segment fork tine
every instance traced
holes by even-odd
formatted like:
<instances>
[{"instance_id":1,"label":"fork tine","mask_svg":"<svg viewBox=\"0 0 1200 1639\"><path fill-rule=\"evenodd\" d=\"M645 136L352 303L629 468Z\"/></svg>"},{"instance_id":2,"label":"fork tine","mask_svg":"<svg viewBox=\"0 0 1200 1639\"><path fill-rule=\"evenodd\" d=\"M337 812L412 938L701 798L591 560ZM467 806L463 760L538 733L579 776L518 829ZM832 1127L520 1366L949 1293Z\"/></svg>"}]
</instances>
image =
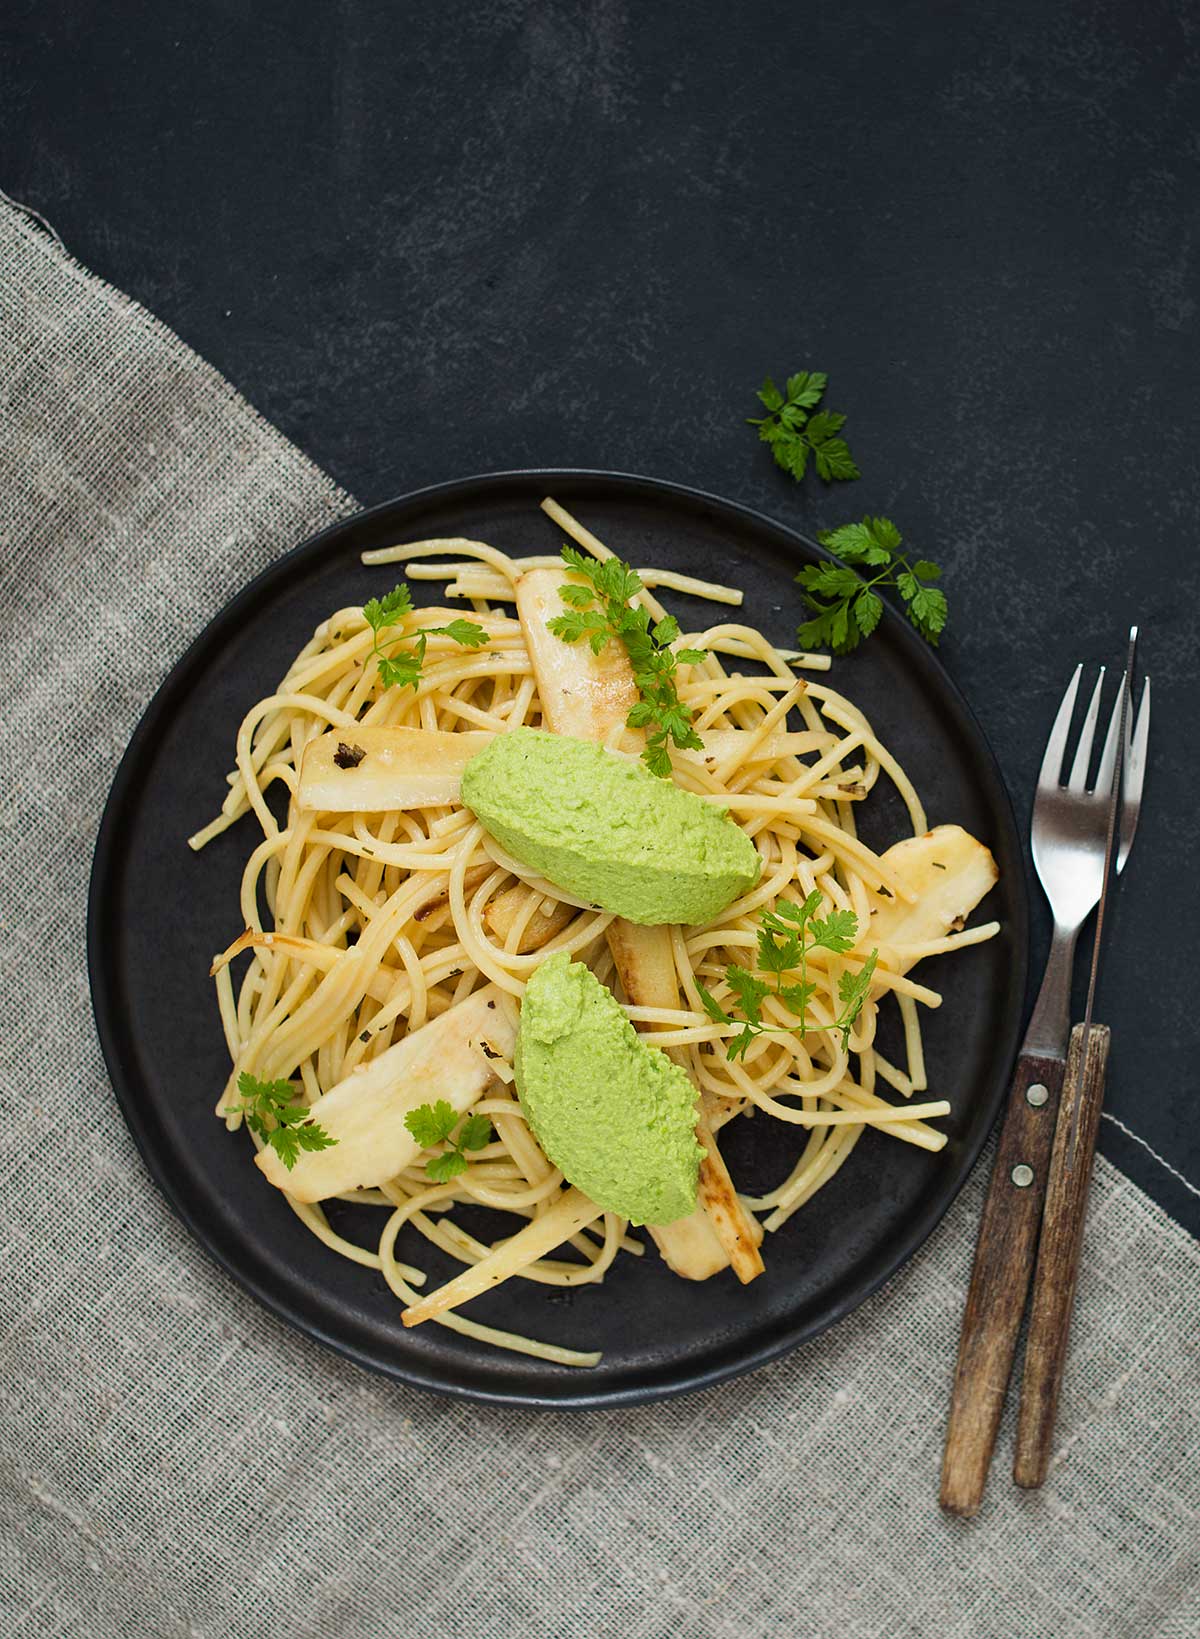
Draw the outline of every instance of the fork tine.
<instances>
[{"instance_id":1,"label":"fork tine","mask_svg":"<svg viewBox=\"0 0 1200 1639\"><path fill-rule=\"evenodd\" d=\"M1135 726L1132 731L1132 740L1127 739L1123 781L1120 843L1117 861L1117 872L1122 872L1130 854L1139 819L1147 756L1151 693L1150 678L1146 676Z\"/></svg>"},{"instance_id":2,"label":"fork tine","mask_svg":"<svg viewBox=\"0 0 1200 1639\"><path fill-rule=\"evenodd\" d=\"M1038 781L1038 791L1059 785L1066 745L1082 672L1082 665L1077 666L1064 694L1048 739Z\"/></svg>"},{"instance_id":3,"label":"fork tine","mask_svg":"<svg viewBox=\"0 0 1200 1639\"><path fill-rule=\"evenodd\" d=\"M1129 678L1123 674L1110 718L1093 790L1095 794L1110 797L1116 760L1117 745L1121 727L1122 705ZM1126 752L1129 744L1129 724L1127 720L1126 727Z\"/></svg>"},{"instance_id":4,"label":"fork tine","mask_svg":"<svg viewBox=\"0 0 1200 1639\"><path fill-rule=\"evenodd\" d=\"M1082 794L1085 790L1105 676L1105 668L1101 667L1086 714L1066 789L1073 794Z\"/></svg>"}]
</instances>

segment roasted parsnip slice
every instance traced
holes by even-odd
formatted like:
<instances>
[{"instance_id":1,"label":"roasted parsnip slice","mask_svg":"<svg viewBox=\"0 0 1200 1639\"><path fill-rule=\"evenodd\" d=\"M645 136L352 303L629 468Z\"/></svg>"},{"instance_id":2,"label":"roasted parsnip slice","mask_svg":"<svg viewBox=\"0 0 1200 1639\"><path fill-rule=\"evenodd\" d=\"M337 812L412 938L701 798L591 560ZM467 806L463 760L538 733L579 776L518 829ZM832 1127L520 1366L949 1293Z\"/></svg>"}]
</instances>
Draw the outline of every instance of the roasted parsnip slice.
<instances>
[{"instance_id":1,"label":"roasted parsnip slice","mask_svg":"<svg viewBox=\"0 0 1200 1639\"><path fill-rule=\"evenodd\" d=\"M633 1006L678 1010L680 1004L670 927L666 925L642 926L618 918L610 926L609 944L628 1003Z\"/></svg>"},{"instance_id":2,"label":"roasted parsnip slice","mask_svg":"<svg viewBox=\"0 0 1200 1639\"><path fill-rule=\"evenodd\" d=\"M568 1190L540 1217L534 1219L480 1261L402 1312L402 1322L407 1327L418 1325L489 1291L568 1240L601 1215L601 1210L582 1191L573 1188Z\"/></svg>"},{"instance_id":3,"label":"roasted parsnip slice","mask_svg":"<svg viewBox=\"0 0 1200 1639\"><path fill-rule=\"evenodd\" d=\"M708 1122L702 1100L695 1133L707 1151L699 1170L697 1210L704 1212L738 1280L745 1285L764 1272L764 1264L758 1249L763 1238L763 1230L759 1221L743 1207Z\"/></svg>"},{"instance_id":4,"label":"roasted parsnip slice","mask_svg":"<svg viewBox=\"0 0 1200 1639\"><path fill-rule=\"evenodd\" d=\"M764 1266L758 1248L762 1238L762 1227L742 1206L698 1097L696 1133L706 1152L699 1169L697 1207L690 1216L670 1224L651 1227L650 1233L669 1267L685 1278L703 1280L729 1265L744 1284L763 1272ZM670 932L668 927L642 927L618 919L608 929L608 940L627 1000L633 1005L670 1009L679 1008L679 993Z\"/></svg>"},{"instance_id":5,"label":"roasted parsnip slice","mask_svg":"<svg viewBox=\"0 0 1200 1639\"><path fill-rule=\"evenodd\" d=\"M705 1281L730 1266L730 1261L704 1206L698 1204L690 1215L663 1226L646 1226L663 1260L678 1277L694 1281Z\"/></svg>"},{"instance_id":6,"label":"roasted parsnip slice","mask_svg":"<svg viewBox=\"0 0 1200 1639\"><path fill-rule=\"evenodd\" d=\"M494 738L485 731L456 732L382 725L361 725L349 730L336 730L314 737L304 748L296 797L300 810L326 812L384 811L458 802L462 771L468 761Z\"/></svg>"},{"instance_id":7,"label":"roasted parsnip slice","mask_svg":"<svg viewBox=\"0 0 1200 1639\"><path fill-rule=\"evenodd\" d=\"M597 656L585 641L567 645L547 629L547 622L566 609L558 590L570 577L560 568L528 571L516 584L516 601L526 645L532 662L548 727L553 731L580 739L606 740L613 729L623 724L639 696L627 655L620 643L611 639Z\"/></svg>"},{"instance_id":8,"label":"roasted parsnip slice","mask_svg":"<svg viewBox=\"0 0 1200 1639\"><path fill-rule=\"evenodd\" d=\"M515 1027L497 988L489 984L347 1076L311 1105L311 1116L335 1142L324 1151L302 1152L290 1172L270 1145L257 1152L256 1163L270 1182L299 1201L318 1201L354 1188L370 1187L389 1180L415 1160L421 1148L403 1123L406 1115L421 1104L444 1099L462 1114L468 1110L493 1081L492 1058L510 1059L515 1045Z\"/></svg>"},{"instance_id":9,"label":"roasted parsnip slice","mask_svg":"<svg viewBox=\"0 0 1200 1639\"><path fill-rule=\"evenodd\" d=\"M914 902L886 901L878 905L859 945L896 949L896 964L903 973L920 958L905 951L940 939L961 928L972 911L998 880L999 873L991 852L959 825L941 825L922 835L897 842L880 857L913 890Z\"/></svg>"},{"instance_id":10,"label":"roasted parsnip slice","mask_svg":"<svg viewBox=\"0 0 1200 1639\"><path fill-rule=\"evenodd\" d=\"M519 938L516 952L524 954L541 948L566 927L577 913L575 907L550 899L524 884L519 884L490 900L484 912L484 922L494 937L503 945L518 916L532 898L541 901L531 914Z\"/></svg>"}]
</instances>

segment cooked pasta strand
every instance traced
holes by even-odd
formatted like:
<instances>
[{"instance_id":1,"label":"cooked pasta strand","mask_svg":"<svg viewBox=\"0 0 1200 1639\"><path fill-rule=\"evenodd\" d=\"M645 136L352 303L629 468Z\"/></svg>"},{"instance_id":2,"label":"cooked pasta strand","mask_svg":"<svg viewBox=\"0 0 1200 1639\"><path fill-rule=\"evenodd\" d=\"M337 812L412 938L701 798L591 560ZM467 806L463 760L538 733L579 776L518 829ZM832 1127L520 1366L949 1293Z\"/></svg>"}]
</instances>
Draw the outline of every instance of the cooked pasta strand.
<instances>
[{"instance_id":1,"label":"cooked pasta strand","mask_svg":"<svg viewBox=\"0 0 1200 1639\"><path fill-rule=\"evenodd\" d=\"M679 698L692 713L705 749L672 753L676 781L739 822L763 858L759 883L705 928L642 929L575 900L509 857L462 805L455 773L467 759L438 755L447 735L474 735L473 746L523 724L592 738L635 757L645 740L624 721L638 693L622 651L568 651L544 627L560 606L561 560L549 554L515 557L485 542L450 537L399 544L363 554L370 565L405 564L411 581L441 583L447 600L466 599L489 641L475 650L432 634L416 686L383 688L362 609L339 609L318 627L273 691L244 714L220 812L188 840L197 850L250 813L262 834L248 856L228 947L212 960L220 1022L233 1066L217 1107L231 1130L243 1124L237 1078L290 1079L295 1100L310 1105L337 1088L374 1087L380 1108L412 1106L379 1092L409 1050L390 1051L434 1020L429 1040L492 1005L501 1024L458 1102L491 1122L491 1135L453 1177L437 1181L427 1165L442 1150L395 1146L359 1188L336 1167L305 1172L338 1178L339 1199L386 1213L373 1244L358 1246L333 1229L314 1185L286 1197L304 1227L336 1253L383 1275L411 1326L430 1319L480 1343L583 1369L600 1356L481 1324L458 1309L511 1277L562 1288L599 1284L622 1253L640 1257L649 1244L571 1185L541 1151L516 1095L512 1043L525 982L550 950L566 950L623 994L628 1017L695 1080L698 1130L707 1151L696 1213L650 1233L675 1272L704 1280L731 1264L744 1281L772 1265L762 1233L779 1231L849 1160L865 1128L932 1151L947 1141L935 1124L952 1106L928 1089L918 1007L940 1007L942 995L908 975L915 962L967 949L996 935L999 924L963 925L995 874L988 851L954 826L930 832L913 784L857 705L821 679L829 658L779 649L752 626L732 620L682 639L707 655L679 671ZM819 892L824 911L853 911L859 932L850 951L812 950L806 976L814 988L802 1027L777 993L763 1003L764 1032L736 1059L726 1052L734 1030L705 1011L699 985L734 1006L727 969L755 967L761 913ZM786 1147L784 1182L761 1197L739 1196L713 1135L751 1115ZM913 834L880 855L857 837L854 814L886 777L907 807ZM743 592L662 568L644 569L637 601L657 620L663 590L737 608ZM836 1023L840 980L860 972L874 948L879 955L869 996L845 1044ZM461 1273L424 1295L425 1272L396 1256L401 1234L409 1257L424 1242L464 1265ZM605 561L611 548L549 497L542 511L581 551ZM396 772L369 767L343 782L344 750L357 731L365 746L398 753ZM895 996L905 1036L903 1069L875 1048L877 1017ZM452 608L418 608L395 627L398 639L452 620ZM262 1168L286 1193L289 1175L273 1152ZM402 762L410 746L426 754L419 767ZM497 1215L495 1230L481 1233L482 1213Z\"/></svg>"}]
</instances>

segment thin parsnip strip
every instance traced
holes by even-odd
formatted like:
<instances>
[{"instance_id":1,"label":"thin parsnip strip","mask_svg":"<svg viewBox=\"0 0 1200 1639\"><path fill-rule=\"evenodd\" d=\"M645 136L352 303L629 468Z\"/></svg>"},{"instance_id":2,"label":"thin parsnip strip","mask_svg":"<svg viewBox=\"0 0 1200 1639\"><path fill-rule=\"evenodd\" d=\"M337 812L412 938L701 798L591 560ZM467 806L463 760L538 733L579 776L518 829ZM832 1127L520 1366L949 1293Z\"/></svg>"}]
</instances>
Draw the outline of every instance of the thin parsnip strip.
<instances>
[{"instance_id":1,"label":"thin parsnip strip","mask_svg":"<svg viewBox=\"0 0 1200 1639\"><path fill-rule=\"evenodd\" d=\"M486 1257L403 1311L401 1317L405 1327L412 1327L446 1313L487 1292L514 1276L537 1259L561 1245L601 1215L601 1211L581 1190L571 1188L541 1216L532 1220L512 1237L500 1244Z\"/></svg>"}]
</instances>

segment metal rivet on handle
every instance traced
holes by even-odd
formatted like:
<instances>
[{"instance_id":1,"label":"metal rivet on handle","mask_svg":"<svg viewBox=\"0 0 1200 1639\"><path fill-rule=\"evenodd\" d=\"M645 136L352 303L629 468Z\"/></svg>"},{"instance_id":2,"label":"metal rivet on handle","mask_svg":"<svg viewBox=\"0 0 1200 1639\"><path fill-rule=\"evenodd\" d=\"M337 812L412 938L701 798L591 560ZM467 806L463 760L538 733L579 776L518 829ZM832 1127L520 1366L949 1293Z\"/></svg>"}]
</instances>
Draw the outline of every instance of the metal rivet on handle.
<instances>
[{"instance_id":1,"label":"metal rivet on handle","mask_svg":"<svg viewBox=\"0 0 1200 1639\"><path fill-rule=\"evenodd\" d=\"M1040 1082L1035 1082L1028 1087L1026 1095L1028 1104L1036 1108L1040 1108L1048 1102L1049 1096L1048 1088Z\"/></svg>"},{"instance_id":2,"label":"metal rivet on handle","mask_svg":"<svg viewBox=\"0 0 1200 1639\"><path fill-rule=\"evenodd\" d=\"M1013 1183L1020 1188L1028 1187L1034 1181L1034 1170L1026 1164L1019 1164L1013 1168L1010 1176Z\"/></svg>"}]
</instances>

